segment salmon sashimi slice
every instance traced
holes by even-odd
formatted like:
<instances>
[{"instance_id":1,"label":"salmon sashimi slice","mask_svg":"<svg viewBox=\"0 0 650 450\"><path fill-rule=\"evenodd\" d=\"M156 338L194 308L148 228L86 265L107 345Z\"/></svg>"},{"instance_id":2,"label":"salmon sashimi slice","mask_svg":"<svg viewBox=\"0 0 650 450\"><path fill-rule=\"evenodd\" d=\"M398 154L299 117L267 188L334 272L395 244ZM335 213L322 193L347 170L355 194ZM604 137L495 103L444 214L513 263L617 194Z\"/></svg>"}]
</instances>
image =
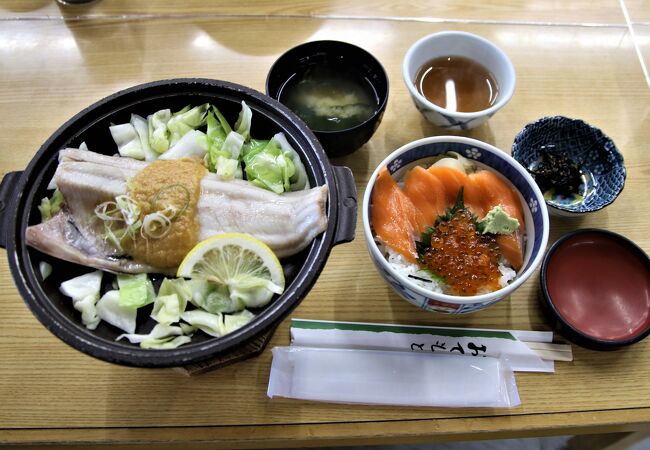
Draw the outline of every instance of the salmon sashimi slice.
<instances>
[{"instance_id":1,"label":"salmon sashimi slice","mask_svg":"<svg viewBox=\"0 0 650 450\"><path fill-rule=\"evenodd\" d=\"M480 218L483 218L488 213L490 208L485 207L483 187L477 183L476 184L470 174L464 186L463 199L465 206L475 215Z\"/></svg>"},{"instance_id":2,"label":"salmon sashimi slice","mask_svg":"<svg viewBox=\"0 0 650 450\"><path fill-rule=\"evenodd\" d=\"M425 222L430 225L434 224L439 215L444 214L448 204L445 187L442 181L437 177L422 167L417 166L410 170L407 174L404 181L404 192L415 206L423 215Z\"/></svg>"},{"instance_id":3,"label":"salmon sashimi slice","mask_svg":"<svg viewBox=\"0 0 650 450\"><path fill-rule=\"evenodd\" d=\"M440 180L444 187L447 205L451 205L455 202L459 189L467 184L468 177L465 173L453 168L445 166L431 166L426 170Z\"/></svg>"},{"instance_id":4,"label":"salmon sashimi slice","mask_svg":"<svg viewBox=\"0 0 650 450\"><path fill-rule=\"evenodd\" d=\"M483 170L469 175L470 185L475 185L476 190L482 192L482 204L485 214L494 207L499 205L512 217L516 218L519 223L519 227L512 235L498 235L497 242L503 254L504 258L508 260L515 270L519 270L523 264L523 234L524 218L523 211L519 197L516 191L511 187L499 175L487 170Z\"/></svg>"},{"instance_id":5,"label":"salmon sashimi slice","mask_svg":"<svg viewBox=\"0 0 650 450\"><path fill-rule=\"evenodd\" d=\"M427 224L422 213L404 193L387 170L383 168L378 175L373 189L371 201L371 219L376 236L384 243L403 256L410 262L416 262L417 256L415 245L415 240L425 228Z\"/></svg>"},{"instance_id":6,"label":"salmon sashimi slice","mask_svg":"<svg viewBox=\"0 0 650 450\"><path fill-rule=\"evenodd\" d=\"M523 256L521 232L518 230L513 233L508 235L497 235L496 241L503 256L513 267L517 272L523 265Z\"/></svg>"},{"instance_id":7,"label":"salmon sashimi slice","mask_svg":"<svg viewBox=\"0 0 650 450\"><path fill-rule=\"evenodd\" d=\"M519 197L516 191L511 187L498 175L488 170L482 170L469 175L471 182L477 185L477 190L482 193L482 198L481 203L486 213L495 206L501 205L508 214L518 220L521 228L524 224L523 211Z\"/></svg>"},{"instance_id":8,"label":"salmon sashimi slice","mask_svg":"<svg viewBox=\"0 0 650 450\"><path fill-rule=\"evenodd\" d=\"M430 174L437 178L444 187L444 191L446 199L445 209L454 204L458 195L460 188L464 188L463 196L465 204L471 212L479 217L483 217L487 212L484 207L482 187L472 182L471 178L463 172L452 167L446 166L433 166L426 170ZM440 214L444 214L444 210Z\"/></svg>"}]
</instances>

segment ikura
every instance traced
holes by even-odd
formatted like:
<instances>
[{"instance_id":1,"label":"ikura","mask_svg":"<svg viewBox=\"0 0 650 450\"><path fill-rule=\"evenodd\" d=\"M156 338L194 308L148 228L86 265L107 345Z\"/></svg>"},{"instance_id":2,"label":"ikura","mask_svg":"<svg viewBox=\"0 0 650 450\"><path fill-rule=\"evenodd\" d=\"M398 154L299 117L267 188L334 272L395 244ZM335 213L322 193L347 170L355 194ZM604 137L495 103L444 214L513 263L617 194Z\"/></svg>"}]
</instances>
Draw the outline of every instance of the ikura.
<instances>
[{"instance_id":1,"label":"ikura","mask_svg":"<svg viewBox=\"0 0 650 450\"><path fill-rule=\"evenodd\" d=\"M479 233L471 213L466 208L455 212L449 221L441 221L432 233L430 246L420 258L420 262L437 275L443 277L453 295L475 295L482 292L490 292L500 288L499 282L501 275L499 268L499 262L501 254L494 235L486 235Z\"/></svg>"}]
</instances>

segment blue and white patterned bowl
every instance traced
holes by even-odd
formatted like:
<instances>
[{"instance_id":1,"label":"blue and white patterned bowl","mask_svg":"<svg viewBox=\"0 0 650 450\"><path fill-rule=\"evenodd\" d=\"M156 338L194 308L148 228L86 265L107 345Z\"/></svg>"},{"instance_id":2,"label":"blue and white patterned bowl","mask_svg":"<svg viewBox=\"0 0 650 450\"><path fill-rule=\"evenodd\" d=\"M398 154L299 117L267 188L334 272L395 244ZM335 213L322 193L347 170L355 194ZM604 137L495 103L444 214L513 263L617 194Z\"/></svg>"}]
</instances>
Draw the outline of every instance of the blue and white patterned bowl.
<instances>
[{"instance_id":1,"label":"blue and white patterned bowl","mask_svg":"<svg viewBox=\"0 0 650 450\"><path fill-rule=\"evenodd\" d=\"M599 210L612 203L622 191L625 183L626 173L623 157L616 147L613 141L600 130L580 120L559 116L542 118L525 126L517 135L512 146L512 156L524 167L529 168L539 160L541 154L551 145L576 163L583 173L583 182L580 196L566 197L545 192L545 198L551 214L558 216L574 216Z\"/></svg>"},{"instance_id":2,"label":"blue and white patterned bowl","mask_svg":"<svg viewBox=\"0 0 650 450\"><path fill-rule=\"evenodd\" d=\"M495 147L480 141L464 137L441 136L421 139L407 144L390 154L374 171L367 185L363 199L362 214L364 233L371 258L381 275L401 297L424 310L456 314L475 312L495 303L512 293L529 278L542 261L545 252L549 234L549 221L547 209L541 192L529 173L511 157ZM428 165L433 157L449 152L456 152L473 161L480 167L490 168L504 177L518 190L521 196L526 228L524 263L516 278L504 288L491 293L473 296L455 296L438 293L422 288L394 270L383 255L375 241L370 221L371 194L380 170L384 167L398 180L407 170L415 165Z\"/></svg>"},{"instance_id":3,"label":"blue and white patterned bowl","mask_svg":"<svg viewBox=\"0 0 650 450\"><path fill-rule=\"evenodd\" d=\"M516 76L513 64L505 53L493 43L480 36L460 31L443 31L426 36L420 39L412 45L404 56L402 70L403 79L411 96L415 106L427 120L437 126L451 130L467 130L482 125L500 109L508 103L514 93L516 82ZM487 69L495 78L498 88L498 92L495 103L487 109L473 112L462 112L443 108L428 100L418 89L416 85L417 75L423 65L436 57L460 56L473 60Z\"/></svg>"}]
</instances>

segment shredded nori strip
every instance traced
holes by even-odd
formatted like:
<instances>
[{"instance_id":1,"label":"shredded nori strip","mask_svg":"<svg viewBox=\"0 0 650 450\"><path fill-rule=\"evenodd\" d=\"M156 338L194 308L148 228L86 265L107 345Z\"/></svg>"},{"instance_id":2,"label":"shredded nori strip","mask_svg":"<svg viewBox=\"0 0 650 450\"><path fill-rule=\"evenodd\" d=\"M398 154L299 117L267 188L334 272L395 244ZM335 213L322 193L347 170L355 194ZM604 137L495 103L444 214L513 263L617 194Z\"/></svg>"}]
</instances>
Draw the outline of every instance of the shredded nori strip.
<instances>
[{"instance_id":1,"label":"shredded nori strip","mask_svg":"<svg viewBox=\"0 0 650 450\"><path fill-rule=\"evenodd\" d=\"M424 282L430 283L433 281L423 278L419 277L409 274L408 277Z\"/></svg>"}]
</instances>

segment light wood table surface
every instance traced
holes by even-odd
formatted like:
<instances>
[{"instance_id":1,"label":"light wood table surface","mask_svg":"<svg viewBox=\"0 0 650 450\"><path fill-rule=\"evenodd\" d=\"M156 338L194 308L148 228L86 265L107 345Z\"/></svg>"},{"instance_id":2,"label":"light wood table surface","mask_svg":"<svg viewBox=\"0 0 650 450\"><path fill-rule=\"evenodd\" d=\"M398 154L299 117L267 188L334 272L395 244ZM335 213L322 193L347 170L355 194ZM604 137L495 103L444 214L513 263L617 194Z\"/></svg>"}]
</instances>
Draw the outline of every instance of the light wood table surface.
<instances>
[{"instance_id":1,"label":"light wood table surface","mask_svg":"<svg viewBox=\"0 0 650 450\"><path fill-rule=\"evenodd\" d=\"M514 137L525 124L545 115L562 115L582 119L608 133L623 154L628 173L625 189L616 202L602 211L580 219L551 219L551 243L570 230L587 227L605 228L623 234L650 251L650 90L641 57L650 58L650 5L643 1L593 0L464 1L306 1L215 2L191 0L181 2L104 0L82 7L62 7L52 1L0 0L0 169L1 173L23 169L46 138L71 116L102 97L123 88L148 81L178 77L204 77L232 81L263 91L266 73L276 58L289 48L308 40L339 39L364 47L380 60L390 77L390 98L383 122L370 142L352 155L331 162L353 169L360 199L370 173L387 154L411 140L446 133L425 122L413 106L401 77L401 60L408 47L421 36L441 30L461 30L480 34L500 46L511 58L517 73L517 89L510 103L481 128L460 134L481 139L509 152ZM266 398L271 355L268 350L256 358L190 379L172 370L149 370L121 367L96 360L65 345L38 323L21 300L4 257L0 261L0 444L114 445L118 448L145 448L157 443L164 448L244 448L416 442L642 430L650 428L650 339L618 352L601 353L574 347L574 362L557 364L556 374L516 374L522 405L512 409L457 409L353 406ZM291 316L313 319L541 330L548 329L536 297L538 283L536 274L508 299L484 311L458 318L422 312L396 296L377 274L366 251L359 217L356 241L335 247L317 284ZM288 345L288 319L277 330L269 347Z\"/></svg>"}]
</instances>

